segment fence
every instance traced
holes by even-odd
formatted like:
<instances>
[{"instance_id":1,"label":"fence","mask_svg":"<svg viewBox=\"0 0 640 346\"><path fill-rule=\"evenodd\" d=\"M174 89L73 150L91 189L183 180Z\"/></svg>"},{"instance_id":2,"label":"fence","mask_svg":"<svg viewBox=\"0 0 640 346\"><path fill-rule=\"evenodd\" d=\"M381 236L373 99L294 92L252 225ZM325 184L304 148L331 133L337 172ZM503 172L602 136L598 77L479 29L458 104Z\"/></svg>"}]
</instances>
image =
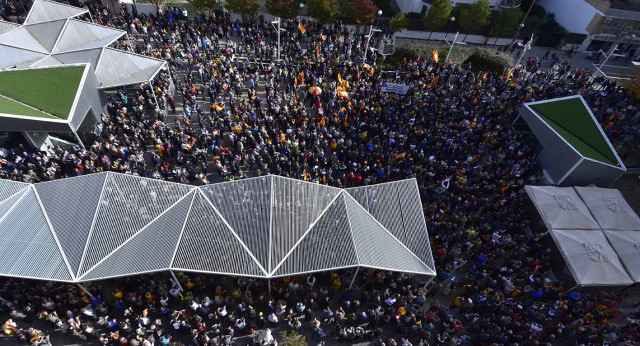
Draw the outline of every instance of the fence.
<instances>
[{"instance_id":1,"label":"fence","mask_svg":"<svg viewBox=\"0 0 640 346\"><path fill-rule=\"evenodd\" d=\"M431 32L412 30L403 30L395 34L397 39L425 40L432 41L446 41L452 42L456 35L455 33ZM511 44L513 42L513 38L502 38L488 37L481 35L459 34L456 42L462 42L477 45L486 45L503 46ZM518 40L518 42L522 42L522 40Z\"/></svg>"}]
</instances>

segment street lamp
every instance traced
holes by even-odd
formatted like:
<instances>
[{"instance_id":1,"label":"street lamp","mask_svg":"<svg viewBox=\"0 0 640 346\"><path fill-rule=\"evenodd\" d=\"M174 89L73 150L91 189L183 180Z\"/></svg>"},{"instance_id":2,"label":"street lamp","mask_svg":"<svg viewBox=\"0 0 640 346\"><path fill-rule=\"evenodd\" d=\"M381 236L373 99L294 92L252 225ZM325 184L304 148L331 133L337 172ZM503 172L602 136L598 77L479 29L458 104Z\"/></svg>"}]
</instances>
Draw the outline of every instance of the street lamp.
<instances>
[{"instance_id":1,"label":"street lamp","mask_svg":"<svg viewBox=\"0 0 640 346\"><path fill-rule=\"evenodd\" d=\"M383 13L382 10L378 10L377 13L378 17L376 26L379 27L379 22L381 14Z\"/></svg>"},{"instance_id":2,"label":"street lamp","mask_svg":"<svg viewBox=\"0 0 640 346\"><path fill-rule=\"evenodd\" d=\"M300 12L300 16L302 16L302 11L305 5L303 4L305 3L300 2L302 3L299 3Z\"/></svg>"}]
</instances>

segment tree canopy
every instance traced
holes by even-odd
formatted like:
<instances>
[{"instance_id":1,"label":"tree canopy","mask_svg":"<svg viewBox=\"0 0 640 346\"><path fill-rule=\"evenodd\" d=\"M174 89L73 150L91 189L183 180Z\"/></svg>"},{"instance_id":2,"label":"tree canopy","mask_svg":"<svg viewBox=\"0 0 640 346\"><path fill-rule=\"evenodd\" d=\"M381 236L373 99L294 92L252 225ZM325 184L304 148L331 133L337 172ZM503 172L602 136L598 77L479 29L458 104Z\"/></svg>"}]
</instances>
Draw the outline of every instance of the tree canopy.
<instances>
[{"instance_id":1,"label":"tree canopy","mask_svg":"<svg viewBox=\"0 0 640 346\"><path fill-rule=\"evenodd\" d=\"M436 0L429 10L426 16L423 21L425 30L431 31L435 31L439 29L449 21L451 13L453 6L449 0Z\"/></svg>"},{"instance_id":2,"label":"tree canopy","mask_svg":"<svg viewBox=\"0 0 640 346\"><path fill-rule=\"evenodd\" d=\"M227 1L225 6L227 10L231 12L238 13L244 15L251 15L257 13L259 6L259 0L234 0L232 1ZM190 0L193 1L217 1L215 0Z\"/></svg>"},{"instance_id":3,"label":"tree canopy","mask_svg":"<svg viewBox=\"0 0 640 346\"><path fill-rule=\"evenodd\" d=\"M328 24L333 22L334 18L339 14L340 10L340 5L338 0L309 0L307 4L310 16L312 16L317 19L320 24Z\"/></svg>"},{"instance_id":4,"label":"tree canopy","mask_svg":"<svg viewBox=\"0 0 640 346\"><path fill-rule=\"evenodd\" d=\"M479 33L488 25L491 14L490 5L488 0L478 0L469 6L465 6L460 12L460 27L467 33Z\"/></svg>"},{"instance_id":5,"label":"tree canopy","mask_svg":"<svg viewBox=\"0 0 640 346\"><path fill-rule=\"evenodd\" d=\"M272 15L287 19L291 19L295 17L299 14L300 9L298 0L267 0L265 6L268 12Z\"/></svg>"},{"instance_id":6,"label":"tree canopy","mask_svg":"<svg viewBox=\"0 0 640 346\"><path fill-rule=\"evenodd\" d=\"M513 35L516 31L520 23L523 12L518 8L511 8L492 12L491 19L489 35L496 37L503 37Z\"/></svg>"},{"instance_id":7,"label":"tree canopy","mask_svg":"<svg viewBox=\"0 0 640 346\"><path fill-rule=\"evenodd\" d=\"M397 32L402 30L406 28L408 24L408 20L404 13L398 13L390 20L389 25L393 31L393 32Z\"/></svg>"},{"instance_id":8,"label":"tree canopy","mask_svg":"<svg viewBox=\"0 0 640 346\"><path fill-rule=\"evenodd\" d=\"M357 25L370 25L377 16L378 8L372 0L357 0L353 2L351 10L351 16L355 21Z\"/></svg>"}]
</instances>

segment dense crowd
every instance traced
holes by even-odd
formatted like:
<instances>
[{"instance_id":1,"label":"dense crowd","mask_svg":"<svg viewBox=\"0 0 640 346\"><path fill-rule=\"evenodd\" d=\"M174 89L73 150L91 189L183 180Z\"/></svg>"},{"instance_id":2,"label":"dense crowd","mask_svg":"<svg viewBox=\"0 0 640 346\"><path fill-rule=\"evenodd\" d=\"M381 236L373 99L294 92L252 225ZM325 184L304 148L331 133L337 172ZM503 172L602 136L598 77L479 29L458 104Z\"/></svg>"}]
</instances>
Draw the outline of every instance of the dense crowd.
<instances>
[{"instance_id":1,"label":"dense crowd","mask_svg":"<svg viewBox=\"0 0 640 346\"><path fill-rule=\"evenodd\" d=\"M303 19L304 35L296 20L283 21L279 64L275 30L263 16L234 20L227 14L197 14L195 20L183 20L178 10L151 17L99 9L92 14L99 23L122 28L141 40L119 42L139 53L166 59L170 65L150 86L124 91L109 99L108 112L92 133L84 135L87 147L68 149L53 147L43 153L23 146L0 150L0 178L37 182L110 170L193 184L271 173L342 187L371 184L411 177L417 177L438 274L436 280L379 271L361 271L350 290L351 272L325 273L273 281L273 295L267 295L266 282L191 274L180 276L181 286L161 275L127 278L92 287L94 299L74 286L6 280L0 295L12 319L3 325L6 331L37 344L46 340L43 332L26 328L38 318L65 332L103 344L162 345L178 340L195 345L230 343L234 338L267 328L300 331L310 341L373 339L378 345L445 344L631 344L640 338L640 326L633 315L620 317L625 294L606 292L568 292L567 283L555 279L550 270L552 254L523 214L523 185L539 183L542 178L527 138L512 125L523 102L582 93L614 145L623 153L635 150L640 114L637 101L629 92L586 71L573 69L567 59L553 55L550 68L535 57L521 64L512 75L472 70L473 66L434 63L426 57L403 61L394 71L383 71L380 59L370 53L364 64L365 34L343 24L321 26L312 20ZM407 96L381 92L383 81L410 85ZM370 45L390 39L391 31L385 27ZM320 94L310 92L312 85L321 88Z\"/></svg>"}]
</instances>

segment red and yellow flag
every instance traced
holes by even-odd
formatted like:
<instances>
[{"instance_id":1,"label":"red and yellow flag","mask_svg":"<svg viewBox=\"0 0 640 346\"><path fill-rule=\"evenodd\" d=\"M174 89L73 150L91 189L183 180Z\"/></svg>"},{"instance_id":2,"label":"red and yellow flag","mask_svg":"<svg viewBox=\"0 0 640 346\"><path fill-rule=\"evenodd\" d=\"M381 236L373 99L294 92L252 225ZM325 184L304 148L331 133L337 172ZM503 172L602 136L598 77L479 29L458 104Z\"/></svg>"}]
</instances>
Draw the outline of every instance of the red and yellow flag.
<instances>
[{"instance_id":1,"label":"red and yellow flag","mask_svg":"<svg viewBox=\"0 0 640 346\"><path fill-rule=\"evenodd\" d=\"M293 85L295 89L296 88L298 87L298 82L297 77L294 76L294 81Z\"/></svg>"},{"instance_id":2,"label":"red and yellow flag","mask_svg":"<svg viewBox=\"0 0 640 346\"><path fill-rule=\"evenodd\" d=\"M223 110L224 110L224 106L223 106L219 104L215 103L213 106L214 109L218 112L219 112Z\"/></svg>"},{"instance_id":3,"label":"red and yellow flag","mask_svg":"<svg viewBox=\"0 0 640 346\"><path fill-rule=\"evenodd\" d=\"M320 49L319 45L316 45L315 48L315 56L317 60L319 56Z\"/></svg>"},{"instance_id":4,"label":"red and yellow flag","mask_svg":"<svg viewBox=\"0 0 640 346\"><path fill-rule=\"evenodd\" d=\"M488 77L489 73L489 71L486 71L483 75L483 77L481 78L486 79Z\"/></svg>"},{"instance_id":5,"label":"red and yellow flag","mask_svg":"<svg viewBox=\"0 0 640 346\"><path fill-rule=\"evenodd\" d=\"M298 27L299 31L303 34L307 33L306 32L306 29L302 23L300 22L299 21Z\"/></svg>"},{"instance_id":6,"label":"red and yellow flag","mask_svg":"<svg viewBox=\"0 0 640 346\"><path fill-rule=\"evenodd\" d=\"M510 78L513 73L515 69L515 66L510 69L509 69L504 78L505 82L506 81Z\"/></svg>"},{"instance_id":7,"label":"red and yellow flag","mask_svg":"<svg viewBox=\"0 0 640 346\"><path fill-rule=\"evenodd\" d=\"M300 79L300 85L304 85L305 83L304 75L304 71L301 71L299 75Z\"/></svg>"},{"instance_id":8,"label":"red and yellow flag","mask_svg":"<svg viewBox=\"0 0 640 346\"><path fill-rule=\"evenodd\" d=\"M344 87L345 86L339 85L337 88L337 96L343 98L349 98L349 96Z\"/></svg>"},{"instance_id":9,"label":"red and yellow flag","mask_svg":"<svg viewBox=\"0 0 640 346\"><path fill-rule=\"evenodd\" d=\"M431 54L432 60L436 63L440 62L439 61L439 59L438 48L435 48Z\"/></svg>"}]
</instances>

